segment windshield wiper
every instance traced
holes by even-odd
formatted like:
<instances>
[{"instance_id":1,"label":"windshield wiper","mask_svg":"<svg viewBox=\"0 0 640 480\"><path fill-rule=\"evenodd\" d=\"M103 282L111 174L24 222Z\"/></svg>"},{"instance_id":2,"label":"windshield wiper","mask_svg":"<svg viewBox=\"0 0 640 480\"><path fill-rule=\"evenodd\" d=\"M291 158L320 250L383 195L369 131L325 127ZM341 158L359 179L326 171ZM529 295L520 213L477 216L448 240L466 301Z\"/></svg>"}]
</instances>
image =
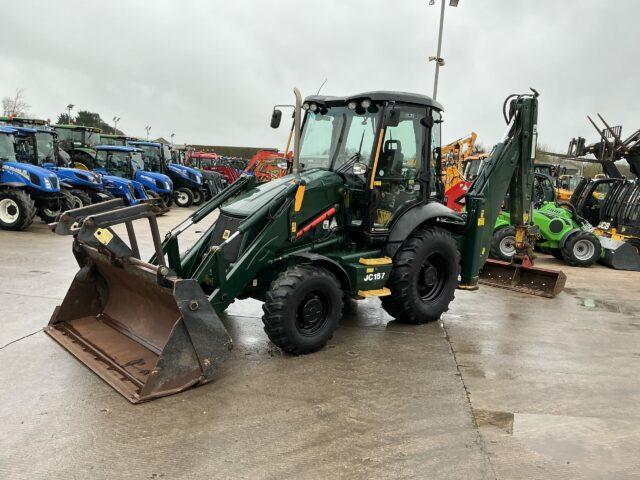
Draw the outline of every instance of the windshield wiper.
<instances>
[{"instance_id":1,"label":"windshield wiper","mask_svg":"<svg viewBox=\"0 0 640 480\"><path fill-rule=\"evenodd\" d=\"M342 165L337 169L336 168L336 172L341 172L347 169L347 167L362 158L361 152L363 144L364 137L365 131L363 130L360 143L359 146L358 152L357 152L353 155Z\"/></svg>"}]
</instances>

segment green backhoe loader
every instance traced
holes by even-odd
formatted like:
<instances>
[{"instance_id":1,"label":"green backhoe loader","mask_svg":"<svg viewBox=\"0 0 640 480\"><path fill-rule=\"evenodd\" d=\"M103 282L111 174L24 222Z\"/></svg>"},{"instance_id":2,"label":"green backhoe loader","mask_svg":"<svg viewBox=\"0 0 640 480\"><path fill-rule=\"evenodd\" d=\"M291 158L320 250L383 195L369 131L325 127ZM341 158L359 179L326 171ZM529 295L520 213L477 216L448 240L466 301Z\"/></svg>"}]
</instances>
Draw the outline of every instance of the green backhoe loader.
<instances>
[{"instance_id":1,"label":"green backhoe loader","mask_svg":"<svg viewBox=\"0 0 640 480\"><path fill-rule=\"evenodd\" d=\"M80 268L62 304L55 310L46 332L134 404L208 382L229 353L231 340L218 316L236 299L252 297L264 302L264 329L271 341L286 352L299 355L320 349L329 341L342 316L344 298L381 297L382 307L399 322L417 324L438 320L454 298L456 288L477 290L481 267L485 267L485 283L551 297L563 288L565 276L560 272L535 268L528 264L537 230L530 222L537 119L537 93L510 96L505 103L508 132L504 140L497 145L466 196L466 213L462 215L442 205L439 152L442 106L424 95L378 91L346 97L312 96L303 101L297 88L294 116L294 154L287 176L261 185L246 173L161 238L155 218L148 205L125 207L117 200L65 212L54 227L58 234L74 235L73 251ZM493 228L507 191L517 250L511 262L487 262ZM141 261L133 220L148 219L156 253L149 261ZM217 214L217 218L188 249L178 243L183 231ZM125 223L128 243L111 227ZM272 126L278 127L283 113L273 111Z\"/></svg>"}]
</instances>

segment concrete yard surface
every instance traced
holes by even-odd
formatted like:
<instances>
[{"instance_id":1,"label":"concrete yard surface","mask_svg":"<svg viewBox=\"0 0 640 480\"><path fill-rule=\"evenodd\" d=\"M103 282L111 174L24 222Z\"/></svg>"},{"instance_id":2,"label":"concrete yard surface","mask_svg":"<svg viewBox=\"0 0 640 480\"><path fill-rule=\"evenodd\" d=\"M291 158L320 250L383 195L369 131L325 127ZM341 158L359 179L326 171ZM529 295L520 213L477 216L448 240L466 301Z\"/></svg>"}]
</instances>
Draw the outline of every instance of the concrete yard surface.
<instances>
[{"instance_id":1,"label":"concrete yard surface","mask_svg":"<svg viewBox=\"0 0 640 480\"><path fill-rule=\"evenodd\" d=\"M0 479L90 479L433 478L471 479L638 478L640 474L640 312L640 273L615 271L601 266L584 269L567 267L551 257L541 256L538 264L566 271L568 288L553 300L487 287L474 292L458 291L450 310L440 322L415 327L393 321L381 308L378 299L359 302L357 315L345 317L328 346L315 354L297 357L284 355L269 342L262 328L260 303L253 300L236 301L222 318L236 346L214 381L202 387L140 405L132 405L41 331L78 270L71 251L72 238L51 234L43 224L36 224L26 232L0 232ZM192 211L176 208L158 220L163 233ZM142 222L136 222L145 252L150 253L150 238ZM193 240L202 227L197 225L185 235Z\"/></svg>"}]
</instances>

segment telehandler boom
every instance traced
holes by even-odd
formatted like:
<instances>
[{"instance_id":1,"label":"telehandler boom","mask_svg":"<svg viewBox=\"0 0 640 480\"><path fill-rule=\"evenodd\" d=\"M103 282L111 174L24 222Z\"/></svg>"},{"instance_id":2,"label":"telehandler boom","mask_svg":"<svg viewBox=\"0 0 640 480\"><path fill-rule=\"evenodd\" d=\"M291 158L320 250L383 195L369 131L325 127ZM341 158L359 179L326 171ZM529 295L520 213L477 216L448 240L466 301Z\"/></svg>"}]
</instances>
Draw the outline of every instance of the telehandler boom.
<instances>
[{"instance_id":1,"label":"telehandler boom","mask_svg":"<svg viewBox=\"0 0 640 480\"><path fill-rule=\"evenodd\" d=\"M288 175L261 185L245 173L161 239L155 219L146 205L127 207L116 201L64 212L54 231L74 236L73 251L80 268L61 306L56 309L45 331L134 404L208 382L229 353L231 340L218 316L237 298L253 297L264 302L263 328L272 342L288 353L305 354L321 348L329 341L341 317L344 298L381 297L382 307L399 322L418 324L437 320L448 309L456 288L475 289L488 254L495 219L508 191L518 250L514 263L493 264L489 281L500 286L551 296L561 289L565 281L562 272L542 271L527 265L535 232L530 223L532 188L532 162L536 142L537 94L510 96L507 110L508 130L505 140L498 144L467 195L467 214L459 214L442 204L440 152L441 105L426 96L397 92L375 91L347 97L312 96L303 101L297 88L294 118L294 154ZM149 262L141 260L132 221L142 218L148 219L156 252ZM186 251L179 243L181 233L217 212L217 219ZM128 245L112 227L124 223L127 229ZM277 128L281 115L275 110L271 125Z\"/></svg>"}]
</instances>

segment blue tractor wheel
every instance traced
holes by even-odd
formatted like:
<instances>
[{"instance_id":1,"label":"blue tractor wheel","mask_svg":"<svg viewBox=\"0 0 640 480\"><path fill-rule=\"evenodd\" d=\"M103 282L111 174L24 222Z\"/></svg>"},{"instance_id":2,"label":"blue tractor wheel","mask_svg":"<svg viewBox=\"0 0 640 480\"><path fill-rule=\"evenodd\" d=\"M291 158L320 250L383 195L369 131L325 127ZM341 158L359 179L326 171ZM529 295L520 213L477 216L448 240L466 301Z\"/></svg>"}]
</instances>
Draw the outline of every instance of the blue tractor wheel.
<instances>
[{"instance_id":1,"label":"blue tractor wheel","mask_svg":"<svg viewBox=\"0 0 640 480\"><path fill-rule=\"evenodd\" d=\"M35 203L28 193L22 190L14 189L8 189L4 190L0 190L0 229L16 231L24 230L30 226L36 214L36 210Z\"/></svg>"}]
</instances>

